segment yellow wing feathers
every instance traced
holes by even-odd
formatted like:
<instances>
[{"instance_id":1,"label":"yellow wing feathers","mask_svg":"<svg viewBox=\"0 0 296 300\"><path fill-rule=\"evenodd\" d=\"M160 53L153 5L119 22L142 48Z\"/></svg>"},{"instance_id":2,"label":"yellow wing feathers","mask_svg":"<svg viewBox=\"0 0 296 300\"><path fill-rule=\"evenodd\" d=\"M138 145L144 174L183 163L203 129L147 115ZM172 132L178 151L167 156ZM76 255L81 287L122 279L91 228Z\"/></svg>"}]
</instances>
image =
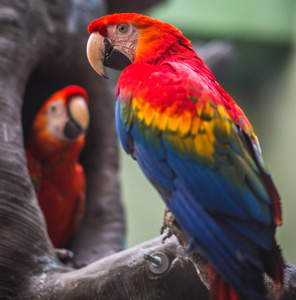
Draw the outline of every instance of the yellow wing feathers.
<instances>
[{"instance_id":1,"label":"yellow wing feathers","mask_svg":"<svg viewBox=\"0 0 296 300\"><path fill-rule=\"evenodd\" d=\"M203 163L214 165L217 161L217 156L225 156L230 147L228 143L233 139L232 134L238 135L234 123L231 119L226 109L220 105L216 106L209 101L201 99L194 103L194 108L187 109L180 104L168 107L159 106L155 107L150 103L141 99L133 98L130 105L127 104L131 110L129 113L133 123L138 123L141 128L150 128L154 131L161 133L163 139L167 140L173 149L185 157L188 156ZM239 151L244 152L243 146L237 145ZM126 115L123 119L127 119Z\"/></svg>"}]
</instances>

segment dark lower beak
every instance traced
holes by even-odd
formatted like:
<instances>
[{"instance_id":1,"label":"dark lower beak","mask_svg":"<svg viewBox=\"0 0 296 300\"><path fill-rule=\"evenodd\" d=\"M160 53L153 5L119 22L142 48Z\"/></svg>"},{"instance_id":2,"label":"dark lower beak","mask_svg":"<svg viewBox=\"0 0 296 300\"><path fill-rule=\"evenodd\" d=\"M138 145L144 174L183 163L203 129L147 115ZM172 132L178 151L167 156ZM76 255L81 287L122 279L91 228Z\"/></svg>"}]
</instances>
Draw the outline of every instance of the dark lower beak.
<instances>
[{"instance_id":1,"label":"dark lower beak","mask_svg":"<svg viewBox=\"0 0 296 300\"><path fill-rule=\"evenodd\" d=\"M73 119L69 119L66 124L64 128L64 135L69 139L74 139L76 138L83 133L84 133L84 129Z\"/></svg>"},{"instance_id":2,"label":"dark lower beak","mask_svg":"<svg viewBox=\"0 0 296 300\"><path fill-rule=\"evenodd\" d=\"M106 38L104 40L105 50L104 57L104 61L103 63L105 67L108 67L117 70L122 70L126 67L132 63L128 57L111 45L110 39Z\"/></svg>"}]
</instances>

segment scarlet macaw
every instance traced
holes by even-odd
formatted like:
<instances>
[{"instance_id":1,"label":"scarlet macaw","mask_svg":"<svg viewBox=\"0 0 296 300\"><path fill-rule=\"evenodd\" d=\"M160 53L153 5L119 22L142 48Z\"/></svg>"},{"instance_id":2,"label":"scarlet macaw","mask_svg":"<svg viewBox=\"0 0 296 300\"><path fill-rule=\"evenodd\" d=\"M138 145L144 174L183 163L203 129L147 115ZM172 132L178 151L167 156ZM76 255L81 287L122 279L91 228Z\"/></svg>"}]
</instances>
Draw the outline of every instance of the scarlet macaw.
<instances>
[{"instance_id":1,"label":"scarlet macaw","mask_svg":"<svg viewBox=\"0 0 296 300\"><path fill-rule=\"evenodd\" d=\"M281 224L280 198L262 157L260 146L252 126L241 109L226 91L219 85L211 71L197 55L187 38L177 29L171 25L139 14L124 13L105 16L92 22L89 27L90 36L87 47L87 53L90 64L100 75L107 77L104 66L123 71L118 81L116 92L116 126L120 141L126 152L135 158L146 176L158 191L173 214L177 222L190 238L190 246L198 249L207 260L211 289L211 299L244 299L253 300L266 299L262 273L267 273L275 282L279 290L283 283L283 260L275 239L275 227Z\"/></svg>"},{"instance_id":2,"label":"scarlet macaw","mask_svg":"<svg viewBox=\"0 0 296 300\"><path fill-rule=\"evenodd\" d=\"M36 190L38 201L46 220L48 233L55 247L65 246L71 234L77 227L84 213L85 191L85 177L83 168L78 161L80 153L84 145L86 131L89 123L88 98L85 90L77 86L68 86L52 95L44 104L35 116L29 137L26 143L26 154L29 173Z\"/></svg>"}]
</instances>

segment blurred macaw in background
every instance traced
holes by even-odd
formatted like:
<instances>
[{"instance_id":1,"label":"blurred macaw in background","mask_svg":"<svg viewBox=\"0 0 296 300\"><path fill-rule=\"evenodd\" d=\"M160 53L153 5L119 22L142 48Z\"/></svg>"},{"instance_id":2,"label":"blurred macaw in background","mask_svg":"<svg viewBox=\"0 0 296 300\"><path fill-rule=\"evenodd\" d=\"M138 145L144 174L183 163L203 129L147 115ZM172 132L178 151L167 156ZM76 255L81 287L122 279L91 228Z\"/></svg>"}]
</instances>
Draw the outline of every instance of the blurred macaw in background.
<instances>
[{"instance_id":1,"label":"blurred macaw in background","mask_svg":"<svg viewBox=\"0 0 296 300\"><path fill-rule=\"evenodd\" d=\"M89 27L90 36L87 47L87 53L90 64L101 75L107 78L105 66L123 71L118 82L116 92L116 126L120 141L124 149L136 159L146 176L158 191L173 214L177 222L189 237L190 241L189 248L197 248L206 259L210 286L210 299L228 300L237 299L259 300L266 299L262 274L266 273L275 281L278 297L282 286L284 262L275 240L275 229L281 222L280 198L262 157L259 142L249 121L236 103L217 82L213 74L195 52L188 39L177 29L169 24L142 15L131 13L124 13L105 16L91 23Z\"/></svg>"},{"instance_id":2,"label":"blurred macaw in background","mask_svg":"<svg viewBox=\"0 0 296 300\"><path fill-rule=\"evenodd\" d=\"M26 142L26 154L29 173L35 188L40 207L46 219L48 234L55 247L65 246L71 234L77 227L84 213L85 193L85 177L83 168L78 162L80 153L85 143L85 135L89 122L88 99L85 90L77 86L69 86L60 90L51 96L44 104L35 116L29 136Z\"/></svg>"}]
</instances>

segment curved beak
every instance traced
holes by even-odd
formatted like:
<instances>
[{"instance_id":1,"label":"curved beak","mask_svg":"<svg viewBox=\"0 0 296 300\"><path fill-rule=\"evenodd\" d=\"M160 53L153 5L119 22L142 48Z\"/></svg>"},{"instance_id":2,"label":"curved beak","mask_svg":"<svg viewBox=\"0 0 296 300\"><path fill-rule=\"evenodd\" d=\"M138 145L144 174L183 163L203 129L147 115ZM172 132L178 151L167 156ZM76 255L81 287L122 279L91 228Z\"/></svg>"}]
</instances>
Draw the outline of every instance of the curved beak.
<instances>
[{"instance_id":1,"label":"curved beak","mask_svg":"<svg viewBox=\"0 0 296 300\"><path fill-rule=\"evenodd\" d=\"M103 77L108 78L106 72L105 66L111 68L118 70L123 70L127 66L132 63L130 59L113 45L109 39L100 35L98 32L93 32L90 36L87 45L87 57L91 65L96 72Z\"/></svg>"},{"instance_id":2,"label":"curved beak","mask_svg":"<svg viewBox=\"0 0 296 300\"><path fill-rule=\"evenodd\" d=\"M86 102L84 98L80 96L76 96L69 100L68 110L67 111L69 119L66 124L64 128L64 133L67 138L72 139L76 138L80 135L86 132L87 129L89 124L89 111Z\"/></svg>"},{"instance_id":3,"label":"curved beak","mask_svg":"<svg viewBox=\"0 0 296 300\"><path fill-rule=\"evenodd\" d=\"M87 57L92 68L100 75L108 79L104 65L105 56L105 52L104 37L99 34L98 32L93 32L90 36L87 43Z\"/></svg>"}]
</instances>

